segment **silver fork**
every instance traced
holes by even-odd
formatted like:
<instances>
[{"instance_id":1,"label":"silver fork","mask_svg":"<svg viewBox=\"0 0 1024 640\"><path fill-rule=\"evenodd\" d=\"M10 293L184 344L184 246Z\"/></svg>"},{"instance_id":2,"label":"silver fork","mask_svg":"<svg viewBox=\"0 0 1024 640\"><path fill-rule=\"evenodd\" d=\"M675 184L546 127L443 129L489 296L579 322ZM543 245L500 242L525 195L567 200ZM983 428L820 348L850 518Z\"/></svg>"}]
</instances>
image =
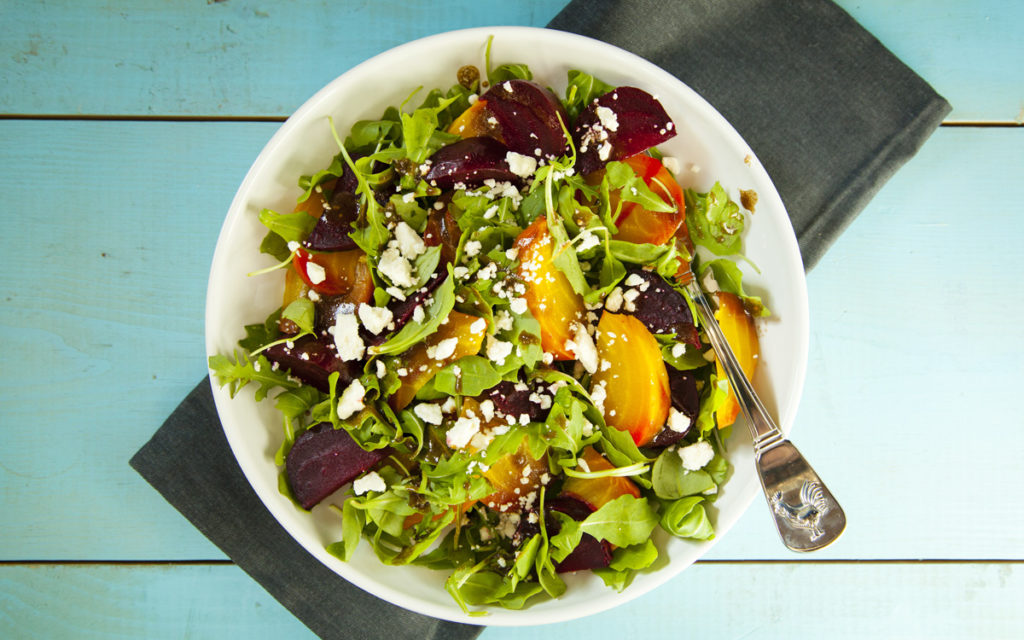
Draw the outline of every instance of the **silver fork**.
<instances>
[{"instance_id":1,"label":"silver fork","mask_svg":"<svg viewBox=\"0 0 1024 640\"><path fill-rule=\"evenodd\" d=\"M834 542L845 529L846 519L843 510L816 473L792 443L785 437L767 411L738 362L714 316L714 312L692 274L687 274L686 290L695 302L698 314L713 348L727 375L739 405L751 430L757 471L782 541L790 550L804 552L820 549Z\"/></svg>"}]
</instances>

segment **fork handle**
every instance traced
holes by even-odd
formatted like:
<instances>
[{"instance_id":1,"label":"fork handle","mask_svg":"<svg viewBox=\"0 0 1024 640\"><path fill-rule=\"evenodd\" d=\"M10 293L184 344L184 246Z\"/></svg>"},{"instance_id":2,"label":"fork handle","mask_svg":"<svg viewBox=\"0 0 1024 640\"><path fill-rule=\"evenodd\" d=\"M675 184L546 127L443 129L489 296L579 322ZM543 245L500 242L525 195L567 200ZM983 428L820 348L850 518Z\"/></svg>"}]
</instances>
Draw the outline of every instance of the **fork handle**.
<instances>
[{"instance_id":1,"label":"fork handle","mask_svg":"<svg viewBox=\"0 0 1024 640\"><path fill-rule=\"evenodd\" d=\"M764 406L742 369L715 318L710 304L695 280L691 280L686 286L687 292L694 301L705 331L728 378L751 432L758 475L782 541L790 549L796 551L812 551L828 545L837 539L846 527L845 513L820 478L799 451L783 434Z\"/></svg>"}]
</instances>

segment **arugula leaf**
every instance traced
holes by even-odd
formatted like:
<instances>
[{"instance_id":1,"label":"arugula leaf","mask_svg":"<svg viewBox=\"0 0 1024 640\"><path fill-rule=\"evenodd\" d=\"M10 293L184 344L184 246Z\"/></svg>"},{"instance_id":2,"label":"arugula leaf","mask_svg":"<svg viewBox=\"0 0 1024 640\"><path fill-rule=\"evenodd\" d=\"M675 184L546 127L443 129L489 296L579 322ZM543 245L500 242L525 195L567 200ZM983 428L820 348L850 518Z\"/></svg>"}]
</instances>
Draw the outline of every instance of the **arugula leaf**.
<instances>
[{"instance_id":1,"label":"arugula leaf","mask_svg":"<svg viewBox=\"0 0 1024 640\"><path fill-rule=\"evenodd\" d=\"M661 517L660 524L666 531L675 536L700 540L707 540L714 537L714 530L702 504L703 498L698 496L681 498L668 505Z\"/></svg>"},{"instance_id":2,"label":"arugula leaf","mask_svg":"<svg viewBox=\"0 0 1024 640\"><path fill-rule=\"evenodd\" d=\"M734 262L723 258L719 258L708 263L704 267L711 270L713 275L721 290L734 294L742 300L747 311L756 317L763 317L770 316L771 312L764 305L760 297L752 296L745 293L742 284L742 272Z\"/></svg>"},{"instance_id":3,"label":"arugula leaf","mask_svg":"<svg viewBox=\"0 0 1024 640\"><path fill-rule=\"evenodd\" d=\"M655 460L652 472L652 484L656 495L660 498L667 500L673 500L683 497L702 493L717 486L709 474L702 470L696 471L688 471L683 468L681 459L674 449L667 450Z\"/></svg>"},{"instance_id":4,"label":"arugula leaf","mask_svg":"<svg viewBox=\"0 0 1024 640\"><path fill-rule=\"evenodd\" d=\"M692 189L684 190L686 209L685 219L690 237L695 244L706 248L716 255L739 254L742 244L741 237L745 224L745 217L739 206L729 198L721 184L717 182L708 193L701 194Z\"/></svg>"},{"instance_id":5,"label":"arugula leaf","mask_svg":"<svg viewBox=\"0 0 1024 640\"><path fill-rule=\"evenodd\" d=\"M277 339L279 335L278 322L281 316L281 311L279 310L269 315L264 323L248 325L244 327L247 336L238 342L240 346L250 352L254 351L267 344Z\"/></svg>"},{"instance_id":6,"label":"arugula leaf","mask_svg":"<svg viewBox=\"0 0 1024 640\"><path fill-rule=\"evenodd\" d=\"M365 515L363 510L356 508L354 501L346 500L341 508L342 524L342 540L328 545L326 549L330 554L346 562L350 561L359 542L366 523ZM337 509L332 504L332 508Z\"/></svg>"},{"instance_id":7,"label":"arugula leaf","mask_svg":"<svg viewBox=\"0 0 1024 640\"><path fill-rule=\"evenodd\" d=\"M719 379L716 374L711 374L700 401L700 408L695 423L702 433L707 433L716 427L715 413L724 403L728 397L729 385L727 378Z\"/></svg>"},{"instance_id":8,"label":"arugula leaf","mask_svg":"<svg viewBox=\"0 0 1024 640\"><path fill-rule=\"evenodd\" d=\"M315 307L313 302L309 299L301 296L292 302L281 312L281 316L286 319L293 321L299 328L303 334L314 333L314 321Z\"/></svg>"},{"instance_id":9,"label":"arugula leaf","mask_svg":"<svg viewBox=\"0 0 1024 640\"><path fill-rule=\"evenodd\" d=\"M590 290L578 260L576 252L569 240L568 236L560 218L556 216L548 216L548 229L552 239L553 249L552 263L563 272L575 291L581 295L586 295Z\"/></svg>"},{"instance_id":10,"label":"arugula leaf","mask_svg":"<svg viewBox=\"0 0 1024 640\"><path fill-rule=\"evenodd\" d=\"M422 107L415 110L410 114L404 112L400 114L402 129L403 144L406 156L416 164L420 164L432 153L443 145L452 141L447 137L436 140L431 140L438 128L438 113L447 108L457 98L453 97L441 99L437 105L432 107Z\"/></svg>"},{"instance_id":11,"label":"arugula leaf","mask_svg":"<svg viewBox=\"0 0 1024 640\"><path fill-rule=\"evenodd\" d=\"M261 253L267 254L272 256L280 263L287 261L291 255L291 250L288 248L287 243L280 235L272 231L268 231L261 243L259 249Z\"/></svg>"},{"instance_id":12,"label":"arugula leaf","mask_svg":"<svg viewBox=\"0 0 1024 640\"><path fill-rule=\"evenodd\" d=\"M617 259L634 264L646 265L655 263L664 257L667 253L675 251L674 245L657 245L645 243L641 244L612 239L608 242L610 251Z\"/></svg>"},{"instance_id":13,"label":"arugula leaf","mask_svg":"<svg viewBox=\"0 0 1024 640\"><path fill-rule=\"evenodd\" d=\"M570 121L575 121L582 110L599 97L615 88L585 72L577 70L568 70L568 84L566 90L566 98L563 103L569 116Z\"/></svg>"},{"instance_id":14,"label":"arugula leaf","mask_svg":"<svg viewBox=\"0 0 1024 640\"><path fill-rule=\"evenodd\" d=\"M317 222L316 218L303 211L285 214L280 214L268 209L261 209L258 218L262 224L288 242L299 242L307 237Z\"/></svg>"},{"instance_id":15,"label":"arugula leaf","mask_svg":"<svg viewBox=\"0 0 1024 640\"><path fill-rule=\"evenodd\" d=\"M637 175L631 166L623 162L613 161L606 164L606 173L603 180L607 180L609 189L620 191L619 195L622 201L633 202L650 211L657 212L672 212L676 210L676 205L668 203L648 187L641 177Z\"/></svg>"},{"instance_id":16,"label":"arugula leaf","mask_svg":"<svg viewBox=\"0 0 1024 640\"><path fill-rule=\"evenodd\" d=\"M600 540L606 540L615 546L623 547L641 543L649 539L651 533L658 522L657 514L645 498L637 498L629 494L625 494L609 502L588 516L580 525L581 530Z\"/></svg>"},{"instance_id":17,"label":"arugula leaf","mask_svg":"<svg viewBox=\"0 0 1024 640\"><path fill-rule=\"evenodd\" d=\"M454 287L455 279L451 272L451 265L449 265L447 278L433 294L433 301L426 310L426 319L423 323L409 322L400 331L379 346L369 348L372 355L386 355L402 353L435 332L452 310L455 302Z\"/></svg>"},{"instance_id":18,"label":"arugula leaf","mask_svg":"<svg viewBox=\"0 0 1024 640\"><path fill-rule=\"evenodd\" d=\"M280 370L276 371L272 369L271 364L264 356L260 356L254 361L244 354L236 351L234 360L220 354L208 357L208 365L221 387L228 386L230 396L234 397L237 392L252 382L259 385L255 395L256 402L263 400L271 390L278 388L293 389L298 387L299 383L291 380L288 373Z\"/></svg>"},{"instance_id":19,"label":"arugula leaf","mask_svg":"<svg viewBox=\"0 0 1024 640\"><path fill-rule=\"evenodd\" d=\"M657 548L650 539L642 543L628 547L614 549L610 566L593 572L601 578L607 586L615 589L620 592L629 586L637 570L642 570L652 565L658 556Z\"/></svg>"},{"instance_id":20,"label":"arugula leaf","mask_svg":"<svg viewBox=\"0 0 1024 640\"><path fill-rule=\"evenodd\" d=\"M497 385L502 379L490 361L478 355L466 356L447 366L437 373L433 380L435 390L450 396L464 395L469 396L478 396L485 390ZM454 372L455 367L459 367L460 373L457 377Z\"/></svg>"}]
</instances>

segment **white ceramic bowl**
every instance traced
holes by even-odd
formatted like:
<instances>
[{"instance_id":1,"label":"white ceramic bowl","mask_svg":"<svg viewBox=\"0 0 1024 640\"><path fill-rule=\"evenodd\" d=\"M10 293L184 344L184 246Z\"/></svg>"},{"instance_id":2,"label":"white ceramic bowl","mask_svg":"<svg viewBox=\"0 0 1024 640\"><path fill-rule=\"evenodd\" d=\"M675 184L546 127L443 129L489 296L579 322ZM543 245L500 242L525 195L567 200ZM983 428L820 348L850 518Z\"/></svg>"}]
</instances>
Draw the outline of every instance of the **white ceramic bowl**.
<instances>
[{"instance_id":1,"label":"white ceramic bowl","mask_svg":"<svg viewBox=\"0 0 1024 640\"><path fill-rule=\"evenodd\" d=\"M563 95L568 69L582 69L613 85L635 85L656 95L678 127L678 135L659 148L680 161L680 184L706 191L717 179L735 195L741 189L754 189L760 197L745 234L745 253L762 271L758 275L747 267L749 288L764 297L775 315L760 327L762 356L754 384L787 433L793 421L804 381L808 347L808 316L804 273L794 233L776 189L746 143L714 108L670 74L632 54L598 41L553 30L515 27L495 27L450 32L414 41L376 56L340 76L307 101L276 133L255 161L234 198L220 234L210 274L206 319L207 353L231 353L244 333L242 325L260 322L281 303L283 273L250 278L245 274L272 264L257 248L265 232L256 215L262 207L289 212L299 194L297 177L324 168L338 151L329 131L327 116L333 116L339 132L346 132L356 120L378 117L387 106L400 104L416 86L447 89L454 82L456 69L468 63L483 68L483 50L487 37L493 34L492 62L527 62L537 80ZM354 584L399 606L435 617L476 624L523 625L563 621L606 610L638 596L671 579L709 550L714 542L698 543L671 538L659 530L657 541L662 554L656 570L639 575L624 593L616 593L592 575L567 575L568 589L562 599L539 602L522 611L492 610L488 616L468 618L443 589L446 573L411 567L382 566L364 542L353 561L345 564L327 553L323 546L340 538L339 518L322 506L304 513L279 493L273 455L282 439L281 421L271 402L255 403L251 387L232 399L214 384L214 395L226 436L244 474L271 513L296 540L323 563ZM729 448L734 471L712 509L718 539L725 535L760 491L747 430L738 424Z\"/></svg>"}]
</instances>

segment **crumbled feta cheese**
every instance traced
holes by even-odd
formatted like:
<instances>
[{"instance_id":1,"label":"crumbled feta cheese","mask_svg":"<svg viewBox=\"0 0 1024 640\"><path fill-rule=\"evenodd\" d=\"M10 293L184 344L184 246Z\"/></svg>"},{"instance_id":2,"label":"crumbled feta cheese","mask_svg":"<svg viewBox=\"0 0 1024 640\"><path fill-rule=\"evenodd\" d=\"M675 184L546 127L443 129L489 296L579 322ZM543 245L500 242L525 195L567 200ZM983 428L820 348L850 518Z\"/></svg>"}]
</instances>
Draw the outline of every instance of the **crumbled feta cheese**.
<instances>
[{"instance_id":1,"label":"crumbled feta cheese","mask_svg":"<svg viewBox=\"0 0 1024 640\"><path fill-rule=\"evenodd\" d=\"M594 110L603 127L609 131L615 132L618 128L618 124L617 114L609 108L603 106L599 106Z\"/></svg>"},{"instance_id":2,"label":"crumbled feta cheese","mask_svg":"<svg viewBox=\"0 0 1024 640\"><path fill-rule=\"evenodd\" d=\"M376 471L372 471L353 481L352 487L353 491L356 495L362 495L370 491L379 492L384 492L387 488L386 482Z\"/></svg>"},{"instance_id":3,"label":"crumbled feta cheese","mask_svg":"<svg viewBox=\"0 0 1024 640\"><path fill-rule=\"evenodd\" d=\"M617 312L621 309L623 302L623 293L621 287L616 287L606 296L604 304L605 310L612 312Z\"/></svg>"},{"instance_id":4,"label":"crumbled feta cheese","mask_svg":"<svg viewBox=\"0 0 1024 640\"><path fill-rule=\"evenodd\" d=\"M623 294L623 308L628 312L632 312L636 310L635 304L635 300L639 297L640 293L637 289L632 288L627 290Z\"/></svg>"},{"instance_id":5,"label":"crumbled feta cheese","mask_svg":"<svg viewBox=\"0 0 1024 640\"><path fill-rule=\"evenodd\" d=\"M604 403L607 397L607 392L606 381L602 380L593 386L590 391L591 398L595 407L603 413L604 411Z\"/></svg>"},{"instance_id":6,"label":"crumbled feta cheese","mask_svg":"<svg viewBox=\"0 0 1024 640\"><path fill-rule=\"evenodd\" d=\"M675 175L680 172L680 167L679 160L672 156L662 156L662 162L663 166L672 174Z\"/></svg>"},{"instance_id":7,"label":"crumbled feta cheese","mask_svg":"<svg viewBox=\"0 0 1024 640\"><path fill-rule=\"evenodd\" d=\"M500 310L495 317L495 326L498 331L504 331L511 330L514 326L512 317L506 310Z\"/></svg>"},{"instance_id":8,"label":"crumbled feta cheese","mask_svg":"<svg viewBox=\"0 0 1024 640\"><path fill-rule=\"evenodd\" d=\"M474 257L479 254L482 247L482 243L476 240L471 240L466 243L464 247L465 254L470 257Z\"/></svg>"},{"instance_id":9,"label":"crumbled feta cheese","mask_svg":"<svg viewBox=\"0 0 1024 640\"><path fill-rule=\"evenodd\" d=\"M598 149L598 156L600 160L605 161L609 159L612 148L611 144L607 141L604 141Z\"/></svg>"},{"instance_id":10,"label":"crumbled feta cheese","mask_svg":"<svg viewBox=\"0 0 1024 640\"><path fill-rule=\"evenodd\" d=\"M526 313L528 308L526 300L523 298L517 298L512 300L510 304L510 308L513 313L520 315Z\"/></svg>"},{"instance_id":11,"label":"crumbled feta cheese","mask_svg":"<svg viewBox=\"0 0 1024 640\"><path fill-rule=\"evenodd\" d=\"M314 290L310 289L306 294L309 299L313 302L318 302L321 300L321 296Z\"/></svg>"},{"instance_id":12,"label":"crumbled feta cheese","mask_svg":"<svg viewBox=\"0 0 1024 640\"><path fill-rule=\"evenodd\" d=\"M691 427L691 419L685 414L672 407L670 410L667 421L667 425L669 429L678 433L684 433Z\"/></svg>"},{"instance_id":13,"label":"crumbled feta cheese","mask_svg":"<svg viewBox=\"0 0 1024 640\"><path fill-rule=\"evenodd\" d=\"M305 266L306 274L312 284L316 285L322 283L326 278L326 272L323 266L322 266L309 260Z\"/></svg>"},{"instance_id":14,"label":"crumbled feta cheese","mask_svg":"<svg viewBox=\"0 0 1024 640\"><path fill-rule=\"evenodd\" d=\"M398 243L398 248L402 255L408 260L412 260L426 251L425 243L412 227L409 226L405 221L399 222L395 230L395 238Z\"/></svg>"},{"instance_id":15,"label":"crumbled feta cheese","mask_svg":"<svg viewBox=\"0 0 1024 640\"><path fill-rule=\"evenodd\" d=\"M573 323L570 328L574 331L572 339L566 341L565 345L565 349L571 353L573 353L588 373L592 374L597 371L598 363L598 354L593 340L587 330L586 326L580 323Z\"/></svg>"},{"instance_id":16,"label":"crumbled feta cheese","mask_svg":"<svg viewBox=\"0 0 1024 640\"><path fill-rule=\"evenodd\" d=\"M456 400L452 397L448 397L445 401L441 406L442 412L445 413L451 413L455 411L457 407Z\"/></svg>"},{"instance_id":17,"label":"crumbled feta cheese","mask_svg":"<svg viewBox=\"0 0 1024 640\"><path fill-rule=\"evenodd\" d=\"M379 271L384 275L393 283L399 287L409 287L414 286L415 282L412 276L412 270L411 265L407 259L403 257L397 248L389 247L382 253L377 266Z\"/></svg>"},{"instance_id":18,"label":"crumbled feta cheese","mask_svg":"<svg viewBox=\"0 0 1024 640\"><path fill-rule=\"evenodd\" d=\"M422 323L425 318L425 312L422 305L418 305L414 310L412 316L412 321L418 323Z\"/></svg>"},{"instance_id":19,"label":"crumbled feta cheese","mask_svg":"<svg viewBox=\"0 0 1024 640\"><path fill-rule=\"evenodd\" d=\"M643 277L636 273L632 273L625 279L624 284L628 287L636 287L642 284L647 281Z\"/></svg>"},{"instance_id":20,"label":"crumbled feta cheese","mask_svg":"<svg viewBox=\"0 0 1024 640\"><path fill-rule=\"evenodd\" d=\"M490 421L493 419L495 412L495 407L493 401L488 398L480 403L480 409L485 421Z\"/></svg>"},{"instance_id":21,"label":"crumbled feta cheese","mask_svg":"<svg viewBox=\"0 0 1024 640\"><path fill-rule=\"evenodd\" d=\"M359 380L355 378L348 386L341 395L338 401L337 412L338 418L344 420L364 408L363 400L365 393L365 389Z\"/></svg>"},{"instance_id":22,"label":"crumbled feta cheese","mask_svg":"<svg viewBox=\"0 0 1024 640\"><path fill-rule=\"evenodd\" d=\"M711 269L708 269L702 277L702 284L705 291L709 293L713 293L719 291L720 289L718 284Z\"/></svg>"},{"instance_id":23,"label":"crumbled feta cheese","mask_svg":"<svg viewBox=\"0 0 1024 640\"><path fill-rule=\"evenodd\" d=\"M385 307L377 307L369 305L365 303L361 303L358 308L358 312L359 318L362 322L364 327L376 336L387 327L393 320L393 314L391 310Z\"/></svg>"},{"instance_id":24,"label":"crumbled feta cheese","mask_svg":"<svg viewBox=\"0 0 1024 640\"><path fill-rule=\"evenodd\" d=\"M487 347L486 352L487 356L491 361L500 366L505 364L506 359L511 353L514 345L510 342L502 341L491 336L488 336Z\"/></svg>"},{"instance_id":25,"label":"crumbled feta cheese","mask_svg":"<svg viewBox=\"0 0 1024 640\"><path fill-rule=\"evenodd\" d=\"M517 153L509 150L506 154L506 161L511 172L522 178L529 178L536 170L537 166L537 162L535 158Z\"/></svg>"},{"instance_id":26,"label":"crumbled feta cheese","mask_svg":"<svg viewBox=\"0 0 1024 640\"><path fill-rule=\"evenodd\" d=\"M385 378L387 374L387 368L383 361L378 359L375 363L376 367L376 376L381 379Z\"/></svg>"},{"instance_id":27,"label":"crumbled feta cheese","mask_svg":"<svg viewBox=\"0 0 1024 640\"><path fill-rule=\"evenodd\" d=\"M679 358L685 354L686 350L686 345L682 343L677 343L672 347L671 354L674 358Z\"/></svg>"},{"instance_id":28,"label":"crumbled feta cheese","mask_svg":"<svg viewBox=\"0 0 1024 640\"><path fill-rule=\"evenodd\" d=\"M402 198L403 202L407 203L411 203L413 202L415 198L415 194L412 192L408 192L404 194L403 194Z\"/></svg>"},{"instance_id":29,"label":"crumbled feta cheese","mask_svg":"<svg viewBox=\"0 0 1024 640\"><path fill-rule=\"evenodd\" d=\"M432 347L428 347L427 352L429 357L436 360L444 360L452 356L455 352L458 342L458 337L452 337L441 341Z\"/></svg>"},{"instance_id":30,"label":"crumbled feta cheese","mask_svg":"<svg viewBox=\"0 0 1024 640\"><path fill-rule=\"evenodd\" d=\"M443 419L441 406L433 403L420 403L415 406L413 410L414 414L426 423L434 425L440 425Z\"/></svg>"},{"instance_id":31,"label":"crumbled feta cheese","mask_svg":"<svg viewBox=\"0 0 1024 640\"><path fill-rule=\"evenodd\" d=\"M481 333L485 332L487 327L487 321L483 318L479 318L471 324L469 328L470 332L474 334Z\"/></svg>"},{"instance_id":32,"label":"crumbled feta cheese","mask_svg":"<svg viewBox=\"0 0 1024 640\"><path fill-rule=\"evenodd\" d=\"M583 229L577 237L579 243L576 249L578 253L584 252L600 244L600 240L597 235L593 233L588 229Z\"/></svg>"},{"instance_id":33,"label":"crumbled feta cheese","mask_svg":"<svg viewBox=\"0 0 1024 640\"><path fill-rule=\"evenodd\" d=\"M335 324L327 330L333 335L338 356L344 361L359 360L364 356L365 346L359 334L358 320L354 314L336 313Z\"/></svg>"},{"instance_id":34,"label":"crumbled feta cheese","mask_svg":"<svg viewBox=\"0 0 1024 640\"><path fill-rule=\"evenodd\" d=\"M296 241L289 241L287 244L288 251L293 253L299 249L300 248L300 244Z\"/></svg>"},{"instance_id":35,"label":"crumbled feta cheese","mask_svg":"<svg viewBox=\"0 0 1024 640\"><path fill-rule=\"evenodd\" d=\"M392 297L401 301L405 301L406 297L403 291L396 286L386 287L385 292L387 293Z\"/></svg>"},{"instance_id":36,"label":"crumbled feta cheese","mask_svg":"<svg viewBox=\"0 0 1024 640\"><path fill-rule=\"evenodd\" d=\"M473 436L479 432L480 422L479 418L475 417L464 416L457 419L451 429L449 429L446 435L446 441L448 446L453 448L460 449L464 447L469 443Z\"/></svg>"},{"instance_id":37,"label":"crumbled feta cheese","mask_svg":"<svg viewBox=\"0 0 1024 640\"><path fill-rule=\"evenodd\" d=\"M685 470L695 471L701 469L711 461L714 456L714 450L709 442L703 440L677 450Z\"/></svg>"}]
</instances>

